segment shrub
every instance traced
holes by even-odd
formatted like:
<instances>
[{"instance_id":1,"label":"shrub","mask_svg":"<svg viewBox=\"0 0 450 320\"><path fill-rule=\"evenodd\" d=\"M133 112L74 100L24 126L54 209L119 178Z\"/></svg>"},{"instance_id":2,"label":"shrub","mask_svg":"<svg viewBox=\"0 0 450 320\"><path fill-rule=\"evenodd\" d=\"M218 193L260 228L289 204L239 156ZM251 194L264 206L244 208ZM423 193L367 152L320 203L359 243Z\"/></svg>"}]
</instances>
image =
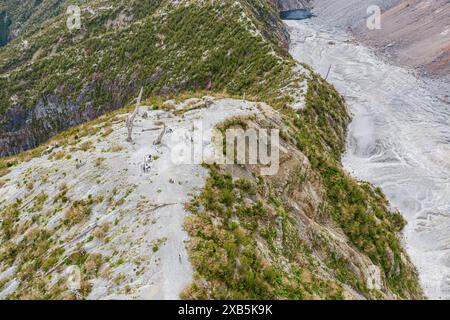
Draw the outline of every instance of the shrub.
<instances>
[{"instance_id":1,"label":"shrub","mask_svg":"<svg viewBox=\"0 0 450 320\"><path fill-rule=\"evenodd\" d=\"M80 223L86 219L86 217L90 215L92 210L91 206L88 202L81 200L77 201L76 201L66 210L65 215L65 219L64 223L69 226L72 226Z\"/></svg>"}]
</instances>

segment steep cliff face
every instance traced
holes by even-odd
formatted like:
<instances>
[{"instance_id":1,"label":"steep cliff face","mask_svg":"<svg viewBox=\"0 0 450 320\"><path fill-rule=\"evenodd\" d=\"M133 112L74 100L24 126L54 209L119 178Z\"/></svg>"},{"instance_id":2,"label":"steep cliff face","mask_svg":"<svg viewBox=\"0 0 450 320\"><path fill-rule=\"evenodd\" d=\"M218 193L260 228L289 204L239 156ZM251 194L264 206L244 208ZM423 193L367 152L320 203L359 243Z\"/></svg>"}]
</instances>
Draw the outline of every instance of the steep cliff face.
<instances>
[{"instance_id":1,"label":"steep cliff face","mask_svg":"<svg viewBox=\"0 0 450 320\"><path fill-rule=\"evenodd\" d=\"M8 15L5 11L0 11L0 47L6 45L9 39L9 29L11 22Z\"/></svg>"},{"instance_id":2,"label":"steep cliff face","mask_svg":"<svg viewBox=\"0 0 450 320\"><path fill-rule=\"evenodd\" d=\"M63 2L45 1L38 8L54 5L54 18L49 19L45 16L32 16L39 22L22 29L18 38L0 51L0 137L0 156L9 155L34 146L46 140L57 132L126 104L142 85L146 88L145 95L157 93L167 94L197 88L241 94L263 90L268 92L277 86L272 84L277 72L274 68L282 56L287 56L287 33L278 17L276 9L267 0L256 3L244 1L204 2L185 0L180 2L166 1L136 1L128 4L122 1L110 1L110 6L105 7L103 1L91 0L81 6L81 29L68 30L66 23L69 17L61 7ZM26 2L19 7L26 12ZM33 32L34 28L41 28L39 33Z\"/></svg>"}]
</instances>

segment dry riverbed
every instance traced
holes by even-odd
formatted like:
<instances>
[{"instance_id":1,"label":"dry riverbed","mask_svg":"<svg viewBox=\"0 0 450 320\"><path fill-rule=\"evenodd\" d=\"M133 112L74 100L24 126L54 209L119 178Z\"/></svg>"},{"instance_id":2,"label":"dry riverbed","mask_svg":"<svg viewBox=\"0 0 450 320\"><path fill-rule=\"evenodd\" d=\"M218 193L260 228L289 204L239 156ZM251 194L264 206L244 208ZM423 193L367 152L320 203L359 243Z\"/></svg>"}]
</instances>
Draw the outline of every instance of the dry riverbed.
<instances>
[{"instance_id":1,"label":"dry riverbed","mask_svg":"<svg viewBox=\"0 0 450 320\"><path fill-rule=\"evenodd\" d=\"M324 77L329 73L328 80L343 94L354 117L349 129L347 152L343 160L345 168L356 177L382 187L392 205L399 209L409 222L404 232L404 242L408 252L419 270L422 287L429 298L450 298L450 201L450 121L448 84L417 78L413 72L392 65L382 60L369 49L354 42L352 38L341 30L324 26L319 17L306 21L288 21L292 40L291 52L295 59L308 64Z\"/></svg>"}]
</instances>

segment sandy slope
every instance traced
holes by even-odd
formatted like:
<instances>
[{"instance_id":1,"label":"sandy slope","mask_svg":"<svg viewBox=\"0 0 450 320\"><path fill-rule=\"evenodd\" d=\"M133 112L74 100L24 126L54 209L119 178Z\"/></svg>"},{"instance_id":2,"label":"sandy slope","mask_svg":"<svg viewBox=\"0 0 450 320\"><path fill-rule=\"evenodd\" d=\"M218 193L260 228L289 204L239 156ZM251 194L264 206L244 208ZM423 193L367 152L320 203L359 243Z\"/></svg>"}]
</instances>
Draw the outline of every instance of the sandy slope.
<instances>
[{"instance_id":1,"label":"sandy slope","mask_svg":"<svg viewBox=\"0 0 450 320\"><path fill-rule=\"evenodd\" d=\"M86 151L79 150L76 146L55 149L52 153L64 152L70 159L49 160L47 156L38 157L14 167L8 175L2 178L7 183L1 188L0 205L12 204L18 198L23 199L20 218L20 224L33 217L31 209L37 195L43 191L49 196L39 214L43 225L52 230L54 239L62 240L65 251L64 255L70 255L79 245L89 253L100 253L109 261L103 264L99 276L92 281L93 287L87 299L177 299L181 290L192 281L192 269L188 259L184 243L187 236L182 227L186 212L183 205L191 196L202 188L208 171L201 166L201 161L192 165L179 165L176 160L178 153L171 152L183 146L189 147L192 128L197 135L200 124L204 129L203 144L207 148L211 142L210 130L217 124L232 116L246 115L256 112L255 103L227 99L216 101L209 109L196 109L179 116L167 111L155 111L143 106L135 128L134 140L132 144L125 142L126 130L123 121L127 114L117 115L112 133L102 139L101 132L85 138L78 145L91 141L94 147ZM92 212L86 220L72 227L60 227L68 208L58 208L54 201L63 183L68 184L68 197L72 200L85 199L89 196L105 198L99 203L94 205ZM0 260L0 281L7 280L0 293L0 299L17 289L19 283L15 277L15 268L4 264ZM156 128L163 122L174 131L165 135L160 146L152 145L161 130L141 131L145 128ZM108 242L90 238L94 227L109 224ZM142 173L139 168L147 154L152 154L154 158L150 173ZM53 279L57 279L65 270L54 270ZM195 148L193 156L199 159L201 150ZM24 181L33 181L31 190L24 185ZM98 157L103 159L100 165L96 164Z\"/></svg>"},{"instance_id":2,"label":"sandy slope","mask_svg":"<svg viewBox=\"0 0 450 320\"><path fill-rule=\"evenodd\" d=\"M407 66L418 67L432 74L443 76L450 74L450 2L445 0L429 1L408 0L404 1L384 12L382 16L382 29L371 31L367 29L360 30L365 40L369 45L373 45L384 50L389 54L395 58L397 62Z\"/></svg>"},{"instance_id":3,"label":"sandy slope","mask_svg":"<svg viewBox=\"0 0 450 320\"><path fill-rule=\"evenodd\" d=\"M450 75L450 2L446 0L344 0L314 0L314 12L322 21L330 26L342 27L344 29L350 28L354 35L360 40L371 46L375 47L378 51L388 55L399 65L417 68L431 75L445 77ZM372 5L380 6L382 13L380 30L368 30L366 20L369 15L366 9Z\"/></svg>"}]
</instances>

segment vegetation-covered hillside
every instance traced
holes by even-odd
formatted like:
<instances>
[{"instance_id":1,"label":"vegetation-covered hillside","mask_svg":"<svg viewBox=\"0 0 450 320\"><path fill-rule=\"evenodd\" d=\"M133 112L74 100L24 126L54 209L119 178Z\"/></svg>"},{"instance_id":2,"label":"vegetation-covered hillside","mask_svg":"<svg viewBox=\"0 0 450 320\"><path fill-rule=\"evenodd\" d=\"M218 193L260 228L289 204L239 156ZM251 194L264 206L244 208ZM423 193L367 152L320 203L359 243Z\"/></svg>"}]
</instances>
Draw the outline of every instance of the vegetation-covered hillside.
<instances>
[{"instance_id":1,"label":"vegetation-covered hillside","mask_svg":"<svg viewBox=\"0 0 450 320\"><path fill-rule=\"evenodd\" d=\"M203 192L191 202L189 208L192 215L186 219L185 227L192 239L188 246L196 272L194 283L183 294L184 298L206 299L419 299L423 297L416 270L402 247L398 235L406 223L400 213L389 209L389 204L380 190L364 182L356 182L345 173L340 163L344 148L347 125L350 119L343 99L332 86L313 74L309 80L305 109L296 112L285 108L281 113L281 119L276 116L269 117L271 121L251 118L225 122L226 127L279 127L283 130L279 172L274 176L265 177L260 175L258 166L210 166L210 174Z\"/></svg>"},{"instance_id":2,"label":"vegetation-covered hillside","mask_svg":"<svg viewBox=\"0 0 450 320\"><path fill-rule=\"evenodd\" d=\"M63 12L65 3L80 3L79 1L67 0L3 0L0 4L0 13L4 14L9 22L7 28L3 29L6 35L4 45L9 41L18 36L20 33L33 30L37 30L44 21L57 15Z\"/></svg>"},{"instance_id":3,"label":"vegetation-covered hillside","mask_svg":"<svg viewBox=\"0 0 450 320\"><path fill-rule=\"evenodd\" d=\"M270 93L278 88L288 69L285 61L287 37L274 8L269 1L186 1L176 2L164 0L154 1L109 1L107 6L104 1L90 0L81 6L81 29L68 30L66 24L68 16L65 11L53 18L23 29L18 38L1 49L0 54L0 140L2 144L0 155L12 154L37 145L63 129L124 105L131 100L141 86L146 87L144 95L159 93L164 94L199 88L242 94L260 92Z\"/></svg>"},{"instance_id":4,"label":"vegetation-covered hillside","mask_svg":"<svg viewBox=\"0 0 450 320\"><path fill-rule=\"evenodd\" d=\"M367 183L355 181L345 173L340 163L350 116L341 95L307 66L296 63L287 52L288 36L276 12L276 0L199 1L88 0L81 5L81 30L67 30L65 8L71 1L39 1L22 2L54 9L26 17L27 7L9 14L15 29L22 20L18 37L0 49L0 156L14 154L0 159L0 298L21 299L79 299L122 298L163 299L181 297L193 299L218 298L239 299L407 299L423 297L416 270L401 245L399 234L405 223L400 214L390 208L382 192ZM190 131L192 142L198 119L209 128L280 128L280 170L273 176L260 176L259 165L176 165L170 158L171 142L167 128ZM126 141L125 121L132 107L110 112L129 104L142 86L146 100L137 114L133 142ZM80 287L67 288L67 266L77 266L81 273ZM141 161L151 153L153 162L149 175L142 172Z\"/></svg>"}]
</instances>

